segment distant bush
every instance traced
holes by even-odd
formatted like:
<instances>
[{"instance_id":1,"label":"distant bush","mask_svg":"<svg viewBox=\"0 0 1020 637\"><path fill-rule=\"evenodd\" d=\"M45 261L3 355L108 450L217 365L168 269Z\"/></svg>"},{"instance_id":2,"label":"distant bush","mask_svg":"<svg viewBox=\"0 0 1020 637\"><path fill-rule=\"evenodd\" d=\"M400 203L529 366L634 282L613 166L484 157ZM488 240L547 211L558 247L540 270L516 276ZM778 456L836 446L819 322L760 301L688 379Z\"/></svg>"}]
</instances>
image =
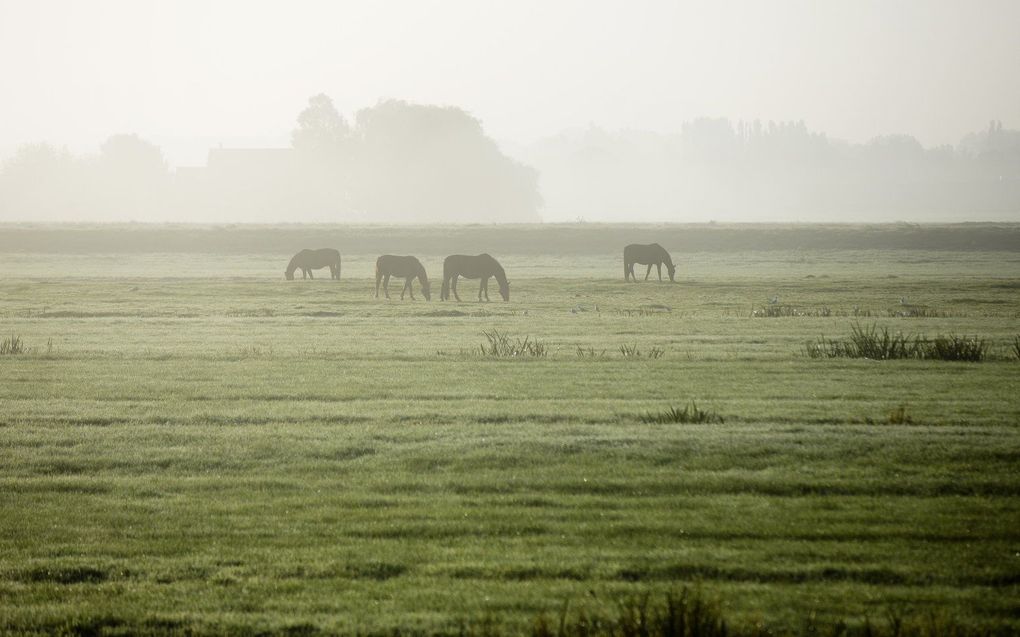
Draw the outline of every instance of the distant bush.
<instances>
[{"instance_id":1,"label":"distant bush","mask_svg":"<svg viewBox=\"0 0 1020 637\"><path fill-rule=\"evenodd\" d=\"M20 336L12 335L0 341L0 355L18 355L26 353L27 350Z\"/></svg>"},{"instance_id":2,"label":"distant bush","mask_svg":"<svg viewBox=\"0 0 1020 637\"><path fill-rule=\"evenodd\" d=\"M641 416L641 421L647 424L696 423L723 423L725 418L715 413L699 409L693 400L681 410L675 407L671 407L667 410L663 412L653 413L649 412Z\"/></svg>"},{"instance_id":3,"label":"distant bush","mask_svg":"<svg viewBox=\"0 0 1020 637\"><path fill-rule=\"evenodd\" d=\"M951 335L945 336L939 335L932 339L908 336L901 333L892 333L887 327L879 328L875 325L863 327L858 323L853 323L849 337L841 340L829 340L823 337L806 345L806 354L812 358L861 358L879 360L906 359L921 359L980 362L987 357L989 346L983 338Z\"/></svg>"},{"instance_id":4,"label":"distant bush","mask_svg":"<svg viewBox=\"0 0 1020 637\"><path fill-rule=\"evenodd\" d=\"M523 338L513 338L508 334L495 329L490 331L482 332L487 341L479 347L483 356L502 358L529 357L546 357L549 351L545 344L527 335Z\"/></svg>"}]
</instances>

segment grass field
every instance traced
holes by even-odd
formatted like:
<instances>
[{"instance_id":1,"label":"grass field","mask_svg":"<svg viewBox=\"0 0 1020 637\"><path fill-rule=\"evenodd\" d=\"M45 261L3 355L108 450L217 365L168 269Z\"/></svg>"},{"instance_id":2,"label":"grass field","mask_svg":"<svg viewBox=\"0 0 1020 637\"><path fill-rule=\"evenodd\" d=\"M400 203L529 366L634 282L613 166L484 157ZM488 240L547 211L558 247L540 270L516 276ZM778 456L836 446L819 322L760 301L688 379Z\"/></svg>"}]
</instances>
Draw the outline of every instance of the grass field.
<instances>
[{"instance_id":1,"label":"grass field","mask_svg":"<svg viewBox=\"0 0 1020 637\"><path fill-rule=\"evenodd\" d=\"M733 625L799 631L809 616L823 622L937 614L965 626L1020 631L1020 363L1010 348L1020 330L1020 252L800 251L678 253L678 284L624 284L618 255L500 255L512 282L512 302L474 303L477 286L461 281L462 304L437 302L441 257L424 256L437 296L416 302L373 299L372 255L345 254L343 280L283 281L287 254L133 254L0 252L0 338L17 335L28 351L0 358L0 633L451 632L480 625L526 631L539 613L558 614L562 608L610 607L629 596L693 585L718 602ZM988 339L990 359L980 363L811 359L804 353L807 340L845 336L855 320L914 334L967 334ZM483 332L495 329L544 344L546 356L504 359L482 356ZM724 419L720 424L647 423L644 417L692 402ZM793 316L754 317L774 295Z\"/></svg>"}]
</instances>

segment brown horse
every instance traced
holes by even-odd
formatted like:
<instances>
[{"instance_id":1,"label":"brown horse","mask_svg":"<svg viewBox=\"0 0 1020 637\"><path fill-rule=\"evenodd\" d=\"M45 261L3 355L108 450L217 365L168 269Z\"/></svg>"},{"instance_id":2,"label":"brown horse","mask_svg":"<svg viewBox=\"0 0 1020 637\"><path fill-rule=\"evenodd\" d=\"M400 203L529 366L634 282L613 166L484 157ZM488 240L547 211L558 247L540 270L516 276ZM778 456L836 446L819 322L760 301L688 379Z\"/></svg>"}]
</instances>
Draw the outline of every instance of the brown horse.
<instances>
[{"instance_id":1,"label":"brown horse","mask_svg":"<svg viewBox=\"0 0 1020 637\"><path fill-rule=\"evenodd\" d=\"M409 292L411 300L415 300L412 284L414 278L417 277L420 283L422 292L426 300L430 302L430 284L424 267L418 259L412 256L381 255L376 262L376 284L375 299L379 296L380 280L383 284L383 288L386 298L390 298L388 292L388 283L391 276L405 277L405 284L400 296L403 301L405 291Z\"/></svg>"},{"instance_id":2,"label":"brown horse","mask_svg":"<svg viewBox=\"0 0 1020 637\"><path fill-rule=\"evenodd\" d=\"M637 281L634 271L634 263L643 264L648 266L645 279L647 281L653 264L657 267L658 279L662 282L662 264L666 265L670 281L674 282L675 267L668 252L660 244L631 244L626 246L624 250L624 260L625 282L632 278Z\"/></svg>"},{"instance_id":3,"label":"brown horse","mask_svg":"<svg viewBox=\"0 0 1020 637\"><path fill-rule=\"evenodd\" d=\"M500 293L504 301L509 301L509 284L503 267L489 254L473 255L450 255L444 261L443 282L441 292L441 300L448 300L451 289L458 303L460 299L456 289L458 277L462 276L469 279L481 279L478 300L481 301L484 293L485 301L489 300L487 289L489 277L495 277L499 285Z\"/></svg>"},{"instance_id":4,"label":"brown horse","mask_svg":"<svg viewBox=\"0 0 1020 637\"><path fill-rule=\"evenodd\" d=\"M330 267L331 279L340 280L341 262L341 256L338 250L328 248L324 248L319 250L303 249L291 259L285 271L286 280L293 280L295 271L300 268L302 272L302 278L314 278L311 271L319 268Z\"/></svg>"}]
</instances>

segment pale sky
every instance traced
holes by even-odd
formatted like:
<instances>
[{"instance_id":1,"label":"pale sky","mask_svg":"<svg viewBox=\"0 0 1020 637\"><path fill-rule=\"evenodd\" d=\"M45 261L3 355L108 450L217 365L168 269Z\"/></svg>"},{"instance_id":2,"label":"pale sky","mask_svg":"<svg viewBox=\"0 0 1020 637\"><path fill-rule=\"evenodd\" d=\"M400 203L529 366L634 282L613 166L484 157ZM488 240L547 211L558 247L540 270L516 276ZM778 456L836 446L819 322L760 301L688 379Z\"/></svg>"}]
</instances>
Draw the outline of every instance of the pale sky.
<instances>
[{"instance_id":1,"label":"pale sky","mask_svg":"<svg viewBox=\"0 0 1020 637\"><path fill-rule=\"evenodd\" d=\"M684 121L703 116L743 119L805 120L810 129L856 143L890 132L914 135L926 146L957 142L964 133L985 128L991 118L1020 129L1020 0L953 1L930 0L690 2L485 0L316 2L0 0L0 159L25 142L47 141L79 151L93 150L111 133L135 133L161 144L173 164L201 163L205 148L215 143L285 143L308 96L325 91L347 116L384 98L460 106L480 119L492 138L522 144L577 125L675 132Z\"/></svg>"}]
</instances>

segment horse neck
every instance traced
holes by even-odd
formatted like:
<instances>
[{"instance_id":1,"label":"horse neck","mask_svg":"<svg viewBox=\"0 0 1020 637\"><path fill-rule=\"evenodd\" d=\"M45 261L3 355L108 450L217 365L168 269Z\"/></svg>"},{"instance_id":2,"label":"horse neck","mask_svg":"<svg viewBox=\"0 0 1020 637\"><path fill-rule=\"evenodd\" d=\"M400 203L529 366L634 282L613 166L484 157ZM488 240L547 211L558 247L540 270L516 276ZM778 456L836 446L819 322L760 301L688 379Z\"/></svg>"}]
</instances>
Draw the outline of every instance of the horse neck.
<instances>
[{"instance_id":1,"label":"horse neck","mask_svg":"<svg viewBox=\"0 0 1020 637\"><path fill-rule=\"evenodd\" d=\"M492 276L498 281L500 285L504 285L508 282L505 274L505 270L497 264L493 271Z\"/></svg>"},{"instance_id":2,"label":"horse neck","mask_svg":"<svg viewBox=\"0 0 1020 637\"><path fill-rule=\"evenodd\" d=\"M297 262L298 260L297 256L295 256L289 262L286 270L287 274L293 274L298 268Z\"/></svg>"}]
</instances>

